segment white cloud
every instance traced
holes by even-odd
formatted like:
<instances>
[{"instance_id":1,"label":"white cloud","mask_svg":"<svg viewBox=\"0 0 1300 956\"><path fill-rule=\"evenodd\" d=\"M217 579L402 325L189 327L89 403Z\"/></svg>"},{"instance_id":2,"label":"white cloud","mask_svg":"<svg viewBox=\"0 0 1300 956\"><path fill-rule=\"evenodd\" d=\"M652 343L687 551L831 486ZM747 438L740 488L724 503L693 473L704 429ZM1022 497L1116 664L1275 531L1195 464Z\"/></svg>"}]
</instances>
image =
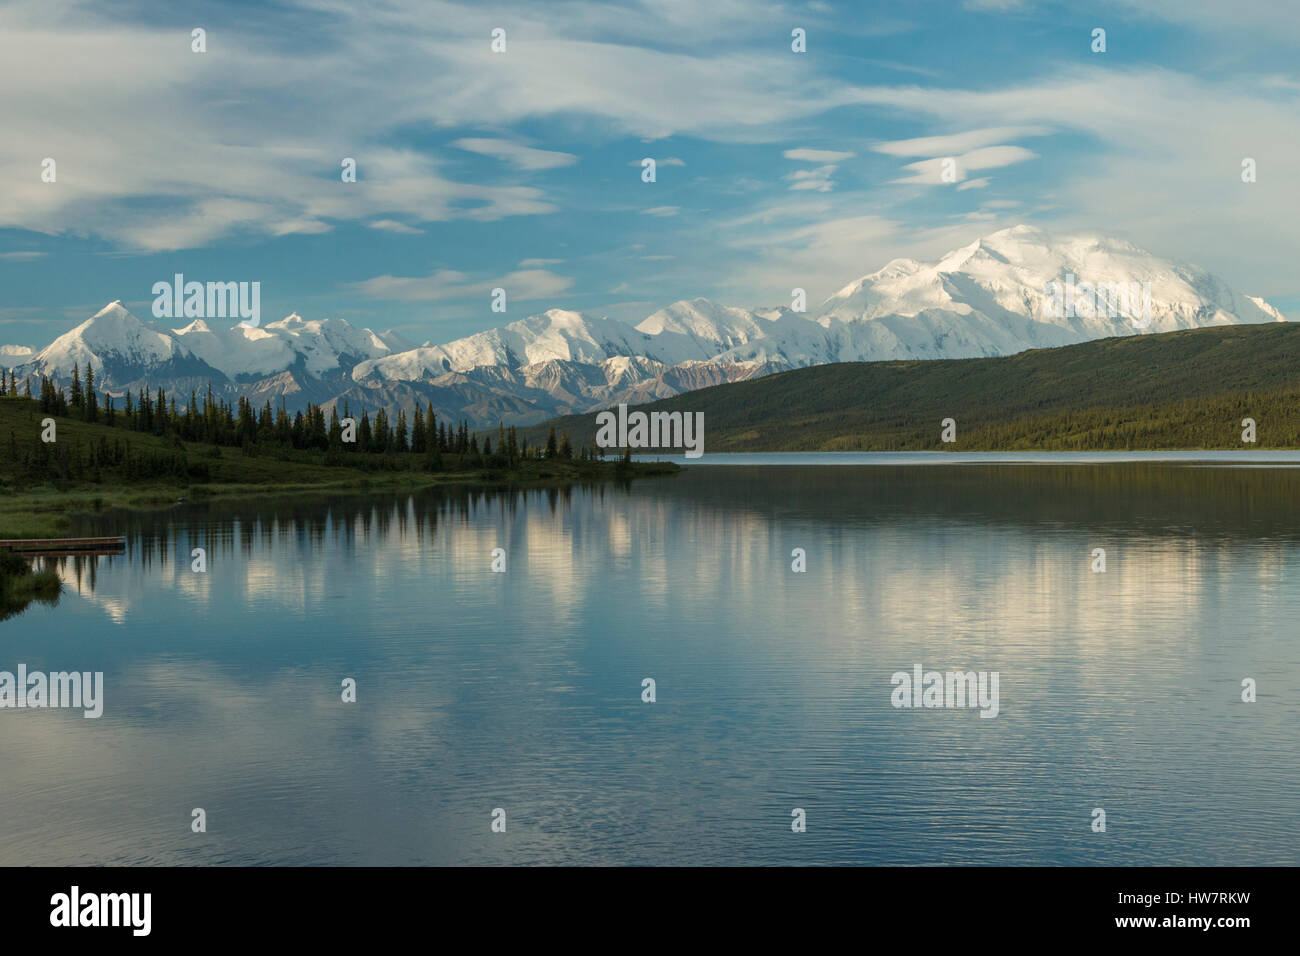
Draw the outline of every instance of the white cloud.
<instances>
[{"instance_id":1,"label":"white cloud","mask_svg":"<svg viewBox=\"0 0 1300 956\"><path fill-rule=\"evenodd\" d=\"M680 212L680 207L676 206L659 206L641 210L642 215L649 215L657 217L670 217L677 216Z\"/></svg>"},{"instance_id":2,"label":"white cloud","mask_svg":"<svg viewBox=\"0 0 1300 956\"><path fill-rule=\"evenodd\" d=\"M384 275L351 284L351 288L359 294L375 299L407 302L440 301L489 295L494 288L504 288L510 300L524 301L546 298L562 294L572 286L574 279L542 269L517 270L499 278L471 282L464 273L454 270L440 270L425 277L405 277Z\"/></svg>"},{"instance_id":3,"label":"white cloud","mask_svg":"<svg viewBox=\"0 0 1300 956\"><path fill-rule=\"evenodd\" d=\"M451 144L460 149L499 159L526 170L542 170L566 166L577 162L578 156L568 153L543 150L518 144L507 140L479 138L461 138Z\"/></svg>"},{"instance_id":4,"label":"white cloud","mask_svg":"<svg viewBox=\"0 0 1300 956\"><path fill-rule=\"evenodd\" d=\"M989 146L1024 137L1049 135L1053 130L1045 126L1000 126L973 130L960 133L923 137L882 143L872 147L874 151L894 156L907 157L917 156L934 157L958 155L982 147Z\"/></svg>"},{"instance_id":5,"label":"white cloud","mask_svg":"<svg viewBox=\"0 0 1300 956\"><path fill-rule=\"evenodd\" d=\"M418 229L396 220L390 219L381 219L367 223L368 227L373 229L407 235L413 235L424 234L424 230Z\"/></svg>"},{"instance_id":6,"label":"white cloud","mask_svg":"<svg viewBox=\"0 0 1300 956\"><path fill-rule=\"evenodd\" d=\"M1011 146L996 146L974 150L957 157L943 157L906 164L903 168L911 171L912 175L891 182L903 184L945 185L943 175L948 159L955 160L955 182L965 181L967 172L1006 166L1036 158L1038 154L1021 147Z\"/></svg>"},{"instance_id":7,"label":"white cloud","mask_svg":"<svg viewBox=\"0 0 1300 956\"><path fill-rule=\"evenodd\" d=\"M723 3L708 11L661 4L615 13L596 4L519 5L510 13L512 42L508 56L492 55L473 5L395 0L376 12L328 0L298 0L293 42L285 43L280 14L261 9L210 33L207 54L190 53L187 29L122 20L123 11L82 0L16 0L0 9L6 53L0 60L0 173L7 185L0 199L0 227L97 236L145 252L197 247L231 236L317 232L348 220L443 221L547 214L558 209L542 190L523 184L478 185L449 176L437 152L395 150L388 144L405 129L482 128L485 116L499 129L524 120L578 117L603 137L687 133L711 139L766 139L780 123L845 102L813 77L791 80L745 52L719 55L710 37L760 35L764 29L754 14L779 15L776 4ZM525 173L573 162L571 154L523 146L507 138L470 138L460 144L497 156ZM38 160L49 155L60 164L57 184L40 183ZM340 182L342 158L357 160L358 182ZM111 84L85 66L116 63ZM653 36L672 37L673 53L645 45ZM645 95L645 76L656 76L655 96ZM662 165L685 166L681 157L668 156Z\"/></svg>"},{"instance_id":8,"label":"white cloud","mask_svg":"<svg viewBox=\"0 0 1300 956\"><path fill-rule=\"evenodd\" d=\"M789 189L795 191L802 191L807 190L821 192L829 192L835 187L831 177L838 167L834 163L809 170L798 170L783 177L791 183Z\"/></svg>"},{"instance_id":9,"label":"white cloud","mask_svg":"<svg viewBox=\"0 0 1300 956\"><path fill-rule=\"evenodd\" d=\"M854 157L855 153L838 151L799 148L784 151L783 156L788 159L799 161L818 163L838 163Z\"/></svg>"}]
</instances>

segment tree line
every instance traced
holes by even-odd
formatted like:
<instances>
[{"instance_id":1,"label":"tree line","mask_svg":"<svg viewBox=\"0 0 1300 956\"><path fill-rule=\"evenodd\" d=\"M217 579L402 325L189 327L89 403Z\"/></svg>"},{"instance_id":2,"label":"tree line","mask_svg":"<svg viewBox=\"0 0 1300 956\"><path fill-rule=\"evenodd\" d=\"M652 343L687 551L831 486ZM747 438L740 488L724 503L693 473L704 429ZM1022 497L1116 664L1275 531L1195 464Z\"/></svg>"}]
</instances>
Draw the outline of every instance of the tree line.
<instances>
[{"instance_id":1,"label":"tree line","mask_svg":"<svg viewBox=\"0 0 1300 956\"><path fill-rule=\"evenodd\" d=\"M521 439L514 426L498 425L496 440L471 433L468 420L444 421L435 414L432 402L425 407L418 401L409 420L405 410L399 410L395 418L383 409L354 416L346 399L341 413L312 404L290 415L283 404L274 409L269 399L259 408L242 395L233 405L214 393L210 384L201 396L192 389L183 405L161 387L124 393L120 410L113 395L96 391L94 366L87 364L83 383L79 364L74 364L71 387L66 390L44 375L40 377L38 402L43 413L190 442L240 448L252 454L260 447L325 451L327 463L339 463L345 455L423 454L431 471L442 468L442 454L457 456L457 463L472 467L514 467L523 459L571 459L576 457L568 435L551 428L545 445L530 447L526 437ZM576 456L582 461L604 456L599 450L593 453L584 445ZM19 397L15 374L10 370L7 395ZM24 381L23 396L31 398L31 378Z\"/></svg>"}]
</instances>

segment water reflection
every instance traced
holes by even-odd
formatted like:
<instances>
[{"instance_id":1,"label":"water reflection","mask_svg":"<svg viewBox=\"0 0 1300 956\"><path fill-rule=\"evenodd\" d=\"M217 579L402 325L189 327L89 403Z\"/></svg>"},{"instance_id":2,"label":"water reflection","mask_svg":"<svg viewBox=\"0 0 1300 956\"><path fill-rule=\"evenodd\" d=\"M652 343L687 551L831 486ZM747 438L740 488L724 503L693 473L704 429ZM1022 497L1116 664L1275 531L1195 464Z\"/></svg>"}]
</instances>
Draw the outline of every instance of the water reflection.
<instances>
[{"instance_id":1,"label":"water reflection","mask_svg":"<svg viewBox=\"0 0 1300 956\"><path fill-rule=\"evenodd\" d=\"M66 596L56 608L35 608L0 629L7 665L106 671L106 716L0 712L0 823L9 834L0 863L118 862L1292 863L1300 827L1294 697L1300 654L1289 633L1299 611L1294 471L1129 465L1050 467L692 469L672 479L585 488L195 504L164 514L99 515L79 533L128 535L126 557L55 559ZM889 706L889 674L913 665L1001 672L1001 714L895 710ZM205 807L211 832L190 834L189 811ZM1243 676L1259 680L1259 703L1239 703ZM809 832L791 834L789 810L807 808ZM1109 833L1090 833L1090 811L1107 808ZM490 811L507 808L508 833L490 833ZM358 703L340 702L342 678L357 679ZM640 702L644 676L657 680L658 702ZM808 573L791 573L792 549L806 550ZM1107 573L1089 570L1094 548L1107 550ZM507 551L507 572L490 571L496 547ZM192 549L202 547L208 571L192 571Z\"/></svg>"}]
</instances>

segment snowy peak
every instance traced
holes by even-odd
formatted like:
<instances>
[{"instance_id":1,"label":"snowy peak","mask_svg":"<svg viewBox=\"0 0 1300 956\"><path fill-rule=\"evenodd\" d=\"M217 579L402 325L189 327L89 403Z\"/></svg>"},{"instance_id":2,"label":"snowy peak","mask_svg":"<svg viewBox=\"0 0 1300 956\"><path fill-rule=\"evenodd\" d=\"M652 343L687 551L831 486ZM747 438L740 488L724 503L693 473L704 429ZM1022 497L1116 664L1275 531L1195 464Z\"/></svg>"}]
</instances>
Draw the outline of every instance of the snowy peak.
<instances>
[{"instance_id":1,"label":"snowy peak","mask_svg":"<svg viewBox=\"0 0 1300 956\"><path fill-rule=\"evenodd\" d=\"M1199 268L1161 259L1124 239L1094 235L1055 237L1036 227L1021 225L995 232L926 265L897 259L884 269L851 283L824 303L820 313L824 325L928 316L922 324L935 324L942 335L941 314L979 317L960 331L991 321L1000 331L1014 333L1012 342L999 342L1000 335L986 336L987 354L1002 354L1018 340L1021 348L1068 343L1107 336L1157 332L1239 322L1277 321L1281 315L1269 305L1232 292L1224 283ZM1122 295L1118 310L1111 302Z\"/></svg>"},{"instance_id":2,"label":"snowy peak","mask_svg":"<svg viewBox=\"0 0 1300 956\"><path fill-rule=\"evenodd\" d=\"M372 330L357 328L342 319L307 320L295 313L263 327L214 325L198 317L182 328L156 329L137 318L118 301L114 301L36 354L23 354L15 348L6 364L22 364L29 374L44 374L61 381L69 379L74 366L83 367L89 362L102 370L101 381L110 386L149 377L156 369L182 362L191 374L211 374L214 370L233 380L260 378L297 368L318 377L334 374L345 376L357 362L393 353L393 348Z\"/></svg>"},{"instance_id":3,"label":"snowy peak","mask_svg":"<svg viewBox=\"0 0 1300 956\"><path fill-rule=\"evenodd\" d=\"M61 379L70 376L73 366L78 364L83 370L88 362L103 370L127 367L153 368L185 354L171 335L151 329L121 305L121 301L114 301L39 352L31 361L38 371Z\"/></svg>"},{"instance_id":4,"label":"snowy peak","mask_svg":"<svg viewBox=\"0 0 1300 956\"><path fill-rule=\"evenodd\" d=\"M477 367L499 365L514 369L555 360L594 364L616 355L643 355L657 359L655 352L662 343L622 323L576 311L552 309L506 325L441 345L432 345L358 364L351 375L358 382L371 377L410 381L439 376L449 371L467 371Z\"/></svg>"}]
</instances>

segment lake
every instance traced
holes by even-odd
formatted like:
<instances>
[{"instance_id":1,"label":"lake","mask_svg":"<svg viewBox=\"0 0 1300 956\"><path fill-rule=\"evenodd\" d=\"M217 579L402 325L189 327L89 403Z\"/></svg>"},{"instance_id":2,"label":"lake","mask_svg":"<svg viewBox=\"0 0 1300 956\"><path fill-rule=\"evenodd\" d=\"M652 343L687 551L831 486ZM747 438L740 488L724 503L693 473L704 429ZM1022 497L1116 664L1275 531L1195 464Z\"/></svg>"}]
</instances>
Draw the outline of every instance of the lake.
<instances>
[{"instance_id":1,"label":"lake","mask_svg":"<svg viewBox=\"0 0 1300 956\"><path fill-rule=\"evenodd\" d=\"M1296 864L1300 833L1300 509L1300 477L1293 468L1236 458L1208 467L1177 461L895 463L693 465L674 477L584 488L197 503L158 513L87 517L77 533L129 535L125 556L60 559L64 596L0 623L0 670L104 672L103 717L68 709L0 709L0 864ZM897 707L894 674L935 671L998 674L996 718L974 707ZM192 571L192 548L206 549L206 571ZM193 809L204 809L207 832L191 832ZM1257 700L1243 702L1243 679L1256 681ZM794 809L804 810L807 832L792 832ZM343 702L343 680L355 680L356 702ZM1105 810L1106 832L1094 832L1094 809ZM654 703L643 702L643 679L653 678Z\"/></svg>"}]
</instances>

